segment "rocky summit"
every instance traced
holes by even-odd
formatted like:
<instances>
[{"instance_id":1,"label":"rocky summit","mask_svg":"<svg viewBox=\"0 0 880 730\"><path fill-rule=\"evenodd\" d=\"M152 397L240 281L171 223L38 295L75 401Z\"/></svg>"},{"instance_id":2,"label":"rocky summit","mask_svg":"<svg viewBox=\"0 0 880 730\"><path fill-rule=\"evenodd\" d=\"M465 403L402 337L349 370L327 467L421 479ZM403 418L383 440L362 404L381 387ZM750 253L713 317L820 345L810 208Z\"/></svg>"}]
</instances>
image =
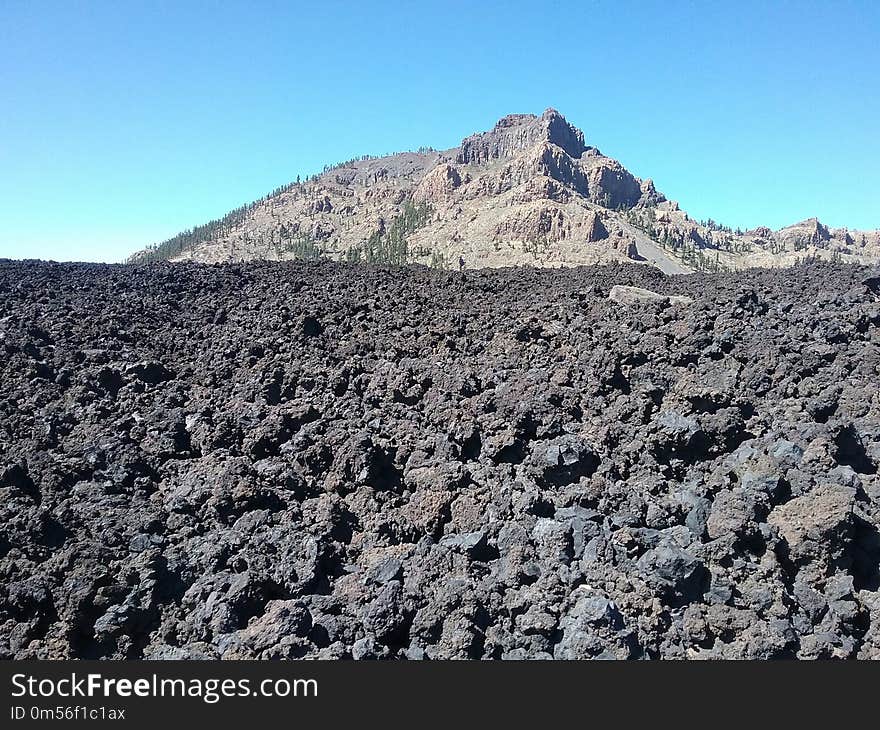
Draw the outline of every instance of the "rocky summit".
<instances>
[{"instance_id":1,"label":"rocky summit","mask_svg":"<svg viewBox=\"0 0 880 730\"><path fill-rule=\"evenodd\" d=\"M301 261L117 266L0 263L0 658L227 658L559 659L880 658L880 274L873 268L813 262L789 268L667 277L654 268L626 263L551 270L521 267L459 272ZM592 149L557 114L504 119L491 133L469 138L453 156L425 155L347 165L275 202L296 207L322 201L311 219L340 227L345 205L401 206L389 181L395 174L432 203L432 225L465 224L486 189L510 202L504 213L509 224L558 205L557 243L588 235L614 241L622 225L594 200L677 214L656 192ZM222 250L273 209L268 200L225 236L187 251L191 258ZM815 222L784 236L835 236ZM520 198L536 178L545 187L537 198Z\"/></svg>"},{"instance_id":2,"label":"rocky summit","mask_svg":"<svg viewBox=\"0 0 880 730\"><path fill-rule=\"evenodd\" d=\"M629 260L653 265L668 273L735 270L753 266L784 266L808 259L827 259L841 262L872 263L880 260L880 231L833 230L813 218L781 229L732 230L711 220L697 222L647 180L639 179L594 146L558 112L550 108L541 115L516 114L503 117L490 131L471 135L456 148L440 152L429 148L377 158L365 157L327 168L324 173L283 187L257 201L134 255L130 261L183 260L210 262L323 258L393 264L422 263L445 269L495 267L526 264L547 267Z\"/></svg>"}]
</instances>

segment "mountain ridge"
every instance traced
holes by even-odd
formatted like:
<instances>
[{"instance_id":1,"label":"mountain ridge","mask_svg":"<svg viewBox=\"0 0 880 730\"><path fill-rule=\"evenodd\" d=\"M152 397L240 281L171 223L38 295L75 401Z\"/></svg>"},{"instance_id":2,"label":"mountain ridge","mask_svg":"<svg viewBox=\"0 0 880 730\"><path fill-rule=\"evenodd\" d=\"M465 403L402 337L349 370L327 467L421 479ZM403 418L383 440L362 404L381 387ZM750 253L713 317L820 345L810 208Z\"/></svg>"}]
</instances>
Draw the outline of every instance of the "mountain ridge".
<instances>
[{"instance_id":1,"label":"mountain ridge","mask_svg":"<svg viewBox=\"0 0 880 730\"><path fill-rule=\"evenodd\" d=\"M471 134L457 147L442 151L426 148L379 157L366 156L326 168L322 174L278 188L270 194L223 217L130 256L129 263L168 259L213 262L259 259L317 258L397 264L414 262L449 268L461 259L468 268L512 265L561 266L628 260L654 264L669 274L698 270L732 270L754 266L785 266L810 257L867 264L880 260L880 232L827 227L814 217L774 230L763 226L744 231L695 220L657 189L650 178L641 179L587 141L583 132L552 107L542 114L512 114L502 117L491 130Z\"/></svg>"}]
</instances>

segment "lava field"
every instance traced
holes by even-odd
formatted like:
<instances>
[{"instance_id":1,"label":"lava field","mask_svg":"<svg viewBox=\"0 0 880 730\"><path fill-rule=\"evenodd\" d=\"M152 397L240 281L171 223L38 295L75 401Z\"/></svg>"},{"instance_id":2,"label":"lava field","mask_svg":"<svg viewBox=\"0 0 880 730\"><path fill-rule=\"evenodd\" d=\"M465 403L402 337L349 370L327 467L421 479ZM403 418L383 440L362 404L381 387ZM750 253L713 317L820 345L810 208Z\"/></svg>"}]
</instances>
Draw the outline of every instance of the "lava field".
<instances>
[{"instance_id":1,"label":"lava field","mask_svg":"<svg viewBox=\"0 0 880 730\"><path fill-rule=\"evenodd\" d=\"M395 269L317 262L116 266L1 261L0 274L0 658L708 659L719 658L880 658L880 276L871 269L815 263L788 269L669 277L638 264L551 270L517 268L449 273L417 267ZM640 287L662 295L611 296L614 285Z\"/></svg>"}]
</instances>

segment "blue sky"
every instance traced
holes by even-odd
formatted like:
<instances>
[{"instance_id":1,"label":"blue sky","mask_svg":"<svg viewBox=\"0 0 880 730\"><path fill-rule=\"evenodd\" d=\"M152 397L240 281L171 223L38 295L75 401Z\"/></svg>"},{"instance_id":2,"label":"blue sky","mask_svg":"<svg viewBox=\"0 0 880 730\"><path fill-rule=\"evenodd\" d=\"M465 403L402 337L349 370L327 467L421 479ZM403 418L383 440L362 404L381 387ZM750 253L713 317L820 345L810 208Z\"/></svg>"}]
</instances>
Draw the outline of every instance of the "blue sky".
<instances>
[{"instance_id":1,"label":"blue sky","mask_svg":"<svg viewBox=\"0 0 880 730\"><path fill-rule=\"evenodd\" d=\"M587 141L644 177L698 218L712 217L731 226L783 225L814 215L833 226L880 228L880 2L830 2L624 2L260 2L99 2L4 0L0 4L0 257L119 261L138 248L215 217L286 182L343 159L429 145L444 149L512 112L540 112L551 105L584 130Z\"/></svg>"}]
</instances>

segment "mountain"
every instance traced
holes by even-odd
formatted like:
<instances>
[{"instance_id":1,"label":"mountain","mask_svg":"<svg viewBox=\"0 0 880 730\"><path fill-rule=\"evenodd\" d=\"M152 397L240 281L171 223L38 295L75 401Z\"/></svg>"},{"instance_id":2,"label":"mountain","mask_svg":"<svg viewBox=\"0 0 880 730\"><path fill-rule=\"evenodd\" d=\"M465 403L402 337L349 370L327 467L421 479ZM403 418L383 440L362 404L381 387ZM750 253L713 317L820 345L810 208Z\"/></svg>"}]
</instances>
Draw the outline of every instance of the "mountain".
<instances>
[{"instance_id":1,"label":"mountain","mask_svg":"<svg viewBox=\"0 0 880 730\"><path fill-rule=\"evenodd\" d=\"M814 218L774 231L763 226L749 231L733 230L710 221L695 221L658 190L650 179L642 180L586 142L583 133L552 108L540 115L516 114L501 118L492 130L466 137L459 147L440 152L429 148L377 158L364 157L327 168L323 173L285 186L253 203L131 256L130 263L168 259L218 262L234 260L330 257L334 259L388 263L418 262L444 268L457 267L460 256L468 268L529 264L543 266L590 264L616 260L650 262L668 273L788 265L809 257L862 263L880 260L880 232L828 228Z\"/></svg>"}]
</instances>

